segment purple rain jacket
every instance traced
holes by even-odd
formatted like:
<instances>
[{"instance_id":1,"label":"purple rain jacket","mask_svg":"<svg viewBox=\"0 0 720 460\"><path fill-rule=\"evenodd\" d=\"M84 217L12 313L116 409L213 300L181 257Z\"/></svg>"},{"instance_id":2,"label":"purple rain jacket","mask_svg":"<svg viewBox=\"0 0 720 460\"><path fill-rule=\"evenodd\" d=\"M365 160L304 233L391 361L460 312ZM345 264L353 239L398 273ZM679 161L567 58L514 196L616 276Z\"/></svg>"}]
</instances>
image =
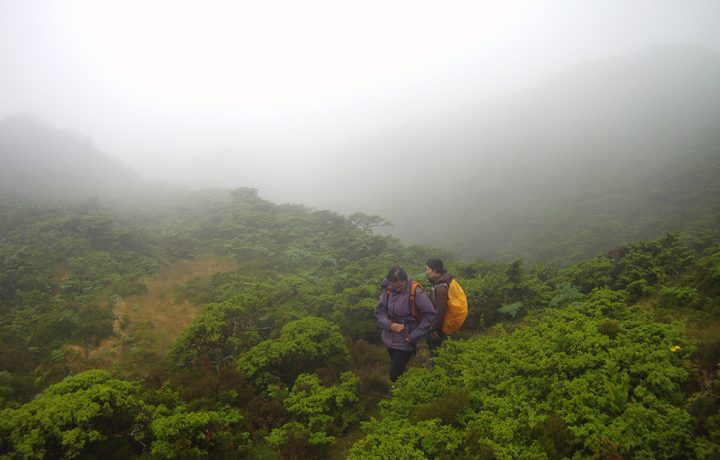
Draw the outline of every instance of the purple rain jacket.
<instances>
[{"instance_id":1,"label":"purple rain jacket","mask_svg":"<svg viewBox=\"0 0 720 460\"><path fill-rule=\"evenodd\" d=\"M435 309L426 293L418 286L415 296L415 305L416 315L423 315L419 324L412 315L410 305L410 288L413 281L408 276L406 286L399 292L394 291L386 278L381 285L382 293L375 309L375 315L382 330L382 341L389 348L397 350L408 351L414 350L417 340L426 335L434 322L436 313ZM397 333L391 331L390 326L392 322L406 324L403 332ZM404 339L410 338L410 344ZM386 295L390 289L390 296Z\"/></svg>"}]
</instances>

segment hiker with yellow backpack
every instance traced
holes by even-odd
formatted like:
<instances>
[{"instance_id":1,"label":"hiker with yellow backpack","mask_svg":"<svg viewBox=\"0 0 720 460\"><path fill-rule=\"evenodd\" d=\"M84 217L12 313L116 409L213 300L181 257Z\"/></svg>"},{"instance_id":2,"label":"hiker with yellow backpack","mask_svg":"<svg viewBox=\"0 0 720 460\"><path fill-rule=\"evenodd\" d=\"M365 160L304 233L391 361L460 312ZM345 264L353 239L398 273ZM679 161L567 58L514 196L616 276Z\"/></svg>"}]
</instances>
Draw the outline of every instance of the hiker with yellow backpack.
<instances>
[{"instance_id":1,"label":"hiker with yellow backpack","mask_svg":"<svg viewBox=\"0 0 720 460\"><path fill-rule=\"evenodd\" d=\"M389 373L390 379L393 383L403 373L410 359L415 352L417 342L421 337L426 336L435 320L435 310L428 296L419 284L411 279L402 268L395 266L389 270L386 278L381 285L383 291L375 308L375 315L382 331L382 340L387 349L391 361Z\"/></svg>"},{"instance_id":2,"label":"hiker with yellow backpack","mask_svg":"<svg viewBox=\"0 0 720 460\"><path fill-rule=\"evenodd\" d=\"M468 305L466 296L462 288L452 275L447 272L441 259L429 259L426 263L426 273L432 287L430 298L437 311L435 319L427 337L430 353L434 354L445 338L460 329L468 314Z\"/></svg>"}]
</instances>

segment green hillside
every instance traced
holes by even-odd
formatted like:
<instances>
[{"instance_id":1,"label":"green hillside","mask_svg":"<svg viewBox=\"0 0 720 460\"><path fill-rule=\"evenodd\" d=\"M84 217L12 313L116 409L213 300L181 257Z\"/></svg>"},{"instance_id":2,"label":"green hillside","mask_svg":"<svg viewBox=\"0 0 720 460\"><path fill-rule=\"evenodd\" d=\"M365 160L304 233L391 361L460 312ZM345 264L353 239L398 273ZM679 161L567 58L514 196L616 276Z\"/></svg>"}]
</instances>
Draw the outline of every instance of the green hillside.
<instances>
[{"instance_id":1,"label":"green hillside","mask_svg":"<svg viewBox=\"0 0 720 460\"><path fill-rule=\"evenodd\" d=\"M632 243L565 269L514 262L454 262L440 250L402 245L401 241L372 233L380 219L358 213L348 217L293 205L277 205L259 198L254 190L240 189L228 192L199 193L163 208L118 211L95 201L69 208L4 197L1 204L0 277L0 457L5 458L539 458L713 458L720 454L720 387L716 370L720 359L720 240L669 234L654 241ZM418 274L428 256L444 256L468 294L471 313L462 331L444 346L431 369L424 343L388 400L387 356L372 313L382 278L390 265L399 264Z\"/></svg>"},{"instance_id":2,"label":"green hillside","mask_svg":"<svg viewBox=\"0 0 720 460\"><path fill-rule=\"evenodd\" d=\"M720 137L708 134L703 142L688 145L683 153L668 158L640 161L602 177L591 178L536 207L528 207L516 212L500 211L492 215L489 221L480 216L467 217L448 243L462 254L477 254L489 259L508 259L521 255L530 259L566 265L597 255L620 243L657 237L669 231L702 232L717 232L720 227Z\"/></svg>"}]
</instances>

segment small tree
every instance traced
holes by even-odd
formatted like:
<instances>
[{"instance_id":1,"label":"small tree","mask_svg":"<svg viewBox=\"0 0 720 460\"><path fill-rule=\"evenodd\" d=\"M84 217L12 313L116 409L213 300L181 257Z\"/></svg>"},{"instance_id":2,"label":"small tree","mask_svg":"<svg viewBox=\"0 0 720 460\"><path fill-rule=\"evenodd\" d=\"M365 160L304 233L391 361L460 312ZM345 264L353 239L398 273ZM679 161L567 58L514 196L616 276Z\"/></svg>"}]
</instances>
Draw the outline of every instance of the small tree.
<instances>
[{"instance_id":1,"label":"small tree","mask_svg":"<svg viewBox=\"0 0 720 460\"><path fill-rule=\"evenodd\" d=\"M153 438L151 449L152 455L159 458L202 458L237 455L249 446L249 434L239 428L244 419L238 410L229 407L219 411L207 411L187 412L181 411L165 416L160 416L154 419L150 426Z\"/></svg>"},{"instance_id":2,"label":"small tree","mask_svg":"<svg viewBox=\"0 0 720 460\"><path fill-rule=\"evenodd\" d=\"M312 372L319 367L336 368L346 363L349 354L338 326L325 319L314 317L306 317L287 324L281 330L278 338L267 340L260 343L252 348L240 358L238 365L241 371L261 385L266 385L280 381L284 383L287 387L291 387L299 374L307 372Z\"/></svg>"},{"instance_id":3,"label":"small tree","mask_svg":"<svg viewBox=\"0 0 720 460\"><path fill-rule=\"evenodd\" d=\"M322 386L319 377L314 374L301 374L296 380L291 392L283 399L286 410L293 415L293 421L273 430L267 438L268 442L276 448L286 449L286 453L290 458L299 448L303 453L318 451L335 444L336 436L344 433L350 424L355 421L358 415L357 377L350 372L341 374L339 385Z\"/></svg>"},{"instance_id":4,"label":"small tree","mask_svg":"<svg viewBox=\"0 0 720 460\"><path fill-rule=\"evenodd\" d=\"M243 349L259 341L258 331L253 327L253 319L245 307L229 303L214 303L206 306L201 313L176 341L170 353L170 358L178 365L183 366L195 364L201 361L208 361L217 367L224 362L233 362L227 358L236 358Z\"/></svg>"},{"instance_id":5,"label":"small tree","mask_svg":"<svg viewBox=\"0 0 720 460\"><path fill-rule=\"evenodd\" d=\"M50 387L36 399L16 409L6 409L0 413L0 454L8 453L25 458L73 458L82 454L92 456L93 450L102 444L113 444L117 450L129 450L134 443L131 433L136 417L143 405L138 396L139 387L136 383L113 379L108 372L100 370L90 370L68 378Z\"/></svg>"}]
</instances>

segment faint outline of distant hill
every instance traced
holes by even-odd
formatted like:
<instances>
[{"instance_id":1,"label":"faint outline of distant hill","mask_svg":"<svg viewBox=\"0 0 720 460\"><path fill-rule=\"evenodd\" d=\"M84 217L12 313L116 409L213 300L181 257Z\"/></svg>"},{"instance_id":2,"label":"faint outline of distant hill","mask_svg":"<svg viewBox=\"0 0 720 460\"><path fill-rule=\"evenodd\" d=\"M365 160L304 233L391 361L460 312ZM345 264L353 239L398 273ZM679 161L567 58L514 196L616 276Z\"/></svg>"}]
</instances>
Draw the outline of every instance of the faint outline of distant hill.
<instances>
[{"instance_id":1,"label":"faint outline of distant hill","mask_svg":"<svg viewBox=\"0 0 720 460\"><path fill-rule=\"evenodd\" d=\"M145 185L139 173L138 173L118 159L106 154L96 147L88 137L75 133L56 129L39 119L29 115L12 115L0 120L0 191L33 198L57 201L74 201L97 197L132 195Z\"/></svg>"},{"instance_id":2,"label":"faint outline of distant hill","mask_svg":"<svg viewBox=\"0 0 720 460\"><path fill-rule=\"evenodd\" d=\"M379 133L338 149L338 154L354 160L343 165L361 185L365 165L375 165L372 176L377 183L363 187L356 208L387 217L395 225L391 232L407 241L432 244L456 250L463 258L538 258L537 244L552 241L553 251L543 251L543 260L586 258L628 240L651 238L664 231L689 229L696 222L712 222L714 216L674 215L680 208L670 203L654 206L652 196L667 196L670 184L678 185L676 176L701 166L683 164L697 160L711 166L720 125L720 55L713 50L695 46L654 46L637 53L583 63L526 89L490 99L468 100L463 106L430 115L424 120ZM676 192L707 201L693 208L712 210L714 198L691 187L675 187ZM594 218L593 209L603 210L609 218L603 222L577 222L584 214L569 212L572 207ZM566 238L551 221L565 222L568 234L581 235L571 243L586 246L563 247ZM401 175L396 168L376 166L406 158ZM618 194L633 193L632 201Z\"/></svg>"}]
</instances>

